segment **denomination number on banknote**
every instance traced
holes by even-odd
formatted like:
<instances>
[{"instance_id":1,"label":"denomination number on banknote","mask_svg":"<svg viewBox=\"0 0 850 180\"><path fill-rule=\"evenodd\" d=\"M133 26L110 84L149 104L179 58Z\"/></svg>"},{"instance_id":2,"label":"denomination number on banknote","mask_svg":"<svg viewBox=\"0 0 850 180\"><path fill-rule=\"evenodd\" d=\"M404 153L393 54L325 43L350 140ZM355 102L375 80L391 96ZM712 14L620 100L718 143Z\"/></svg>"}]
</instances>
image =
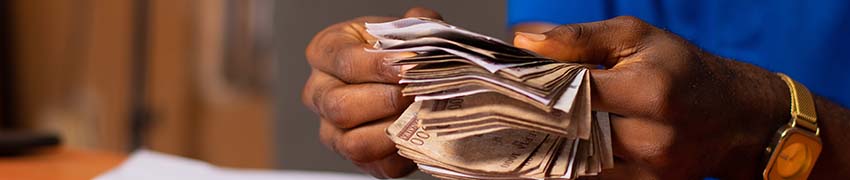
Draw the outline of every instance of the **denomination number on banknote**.
<instances>
[{"instance_id":1,"label":"denomination number on banknote","mask_svg":"<svg viewBox=\"0 0 850 180\"><path fill-rule=\"evenodd\" d=\"M417 131L415 134L416 136L411 138L409 141L413 144L418 145L422 145L424 144L424 140L430 138L430 135L425 132L421 131Z\"/></svg>"}]
</instances>

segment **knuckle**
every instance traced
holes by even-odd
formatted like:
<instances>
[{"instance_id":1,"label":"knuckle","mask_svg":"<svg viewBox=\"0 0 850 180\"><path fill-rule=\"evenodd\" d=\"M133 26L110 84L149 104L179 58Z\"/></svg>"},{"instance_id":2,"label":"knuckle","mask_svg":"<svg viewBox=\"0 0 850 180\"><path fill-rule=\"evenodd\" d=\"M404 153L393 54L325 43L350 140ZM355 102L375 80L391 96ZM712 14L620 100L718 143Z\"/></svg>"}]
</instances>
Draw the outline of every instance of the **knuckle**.
<instances>
[{"instance_id":1,"label":"knuckle","mask_svg":"<svg viewBox=\"0 0 850 180\"><path fill-rule=\"evenodd\" d=\"M389 82L393 79L398 76L395 72L394 67L387 64L383 59L384 58L374 57L376 58L372 58L372 67L381 80Z\"/></svg>"},{"instance_id":2,"label":"knuckle","mask_svg":"<svg viewBox=\"0 0 850 180\"><path fill-rule=\"evenodd\" d=\"M331 124L338 128L348 129L354 127L355 125L353 122L352 118L345 113L347 110L348 97L348 93L341 93L340 95L329 98L324 99L321 104L320 111L323 116L328 119Z\"/></svg>"},{"instance_id":3,"label":"knuckle","mask_svg":"<svg viewBox=\"0 0 850 180\"><path fill-rule=\"evenodd\" d=\"M619 16L612 19L616 27L621 30L628 40L636 40L648 36L655 28L650 24L636 17L630 16Z\"/></svg>"},{"instance_id":4,"label":"knuckle","mask_svg":"<svg viewBox=\"0 0 850 180\"><path fill-rule=\"evenodd\" d=\"M321 43L321 39L318 37L316 37L309 43L305 50L305 57L308 63L312 67L316 67L321 60L321 58L324 52L319 51L318 49L323 49L319 47Z\"/></svg>"},{"instance_id":5,"label":"knuckle","mask_svg":"<svg viewBox=\"0 0 850 180\"><path fill-rule=\"evenodd\" d=\"M323 114L327 111L324 110L326 109L324 101L324 97L327 92L326 90L318 90L317 89L318 93L312 97L308 97L308 98L312 98L312 104L308 104L313 107L314 107L314 111L321 117L325 117L327 115Z\"/></svg>"},{"instance_id":6,"label":"knuckle","mask_svg":"<svg viewBox=\"0 0 850 180\"><path fill-rule=\"evenodd\" d=\"M612 19L612 20L624 26L624 27L637 28L644 28L648 26L649 24L642 20L636 17L632 16L619 16Z\"/></svg>"},{"instance_id":7,"label":"knuckle","mask_svg":"<svg viewBox=\"0 0 850 180\"><path fill-rule=\"evenodd\" d=\"M339 24L335 24L328 27L322 30L315 35L311 40L305 49L305 56L309 63L313 63L320 60L323 56L323 55L328 53L327 51L330 47L334 47L329 44L328 40L334 38L330 38L335 32L339 31Z\"/></svg>"},{"instance_id":8,"label":"knuckle","mask_svg":"<svg viewBox=\"0 0 850 180\"><path fill-rule=\"evenodd\" d=\"M325 101L327 101L327 97L330 92L330 87L319 87L315 89L309 90L306 88L312 86L310 81L306 87L305 85L305 91L314 91L310 93L304 93L305 96L302 99L303 103L313 111L322 117L325 117L324 113L326 112L326 105ZM308 95L312 93L312 96Z\"/></svg>"},{"instance_id":9,"label":"knuckle","mask_svg":"<svg viewBox=\"0 0 850 180\"><path fill-rule=\"evenodd\" d=\"M581 24L569 24L565 25L561 25L555 28L553 32L557 33L553 35L557 37L564 38L572 40L580 40L585 39L588 35L587 28L585 25Z\"/></svg>"},{"instance_id":10,"label":"knuckle","mask_svg":"<svg viewBox=\"0 0 850 180\"><path fill-rule=\"evenodd\" d=\"M330 48L335 57L333 60L334 68L336 72L337 77L346 81L353 79L356 75L357 72L356 65L352 59L353 58L351 51L340 50L337 48Z\"/></svg>"},{"instance_id":11,"label":"knuckle","mask_svg":"<svg viewBox=\"0 0 850 180\"><path fill-rule=\"evenodd\" d=\"M654 85L650 86L655 88L653 89L655 90L647 91L647 96L646 103L650 106L645 106L654 108L645 108L647 114L651 116L660 118L669 117L670 113L671 113L670 108L674 108L676 106L672 105L674 98L673 80L670 76L662 74L655 74L647 76L647 81Z\"/></svg>"},{"instance_id":12,"label":"knuckle","mask_svg":"<svg viewBox=\"0 0 850 180\"><path fill-rule=\"evenodd\" d=\"M395 110L400 109L402 105L401 101L400 92L396 89L398 88L386 88L388 89L383 92L383 95L387 98L384 98L386 102L385 103L387 107L387 108Z\"/></svg>"},{"instance_id":13,"label":"knuckle","mask_svg":"<svg viewBox=\"0 0 850 180\"><path fill-rule=\"evenodd\" d=\"M319 54L317 51L318 46L321 42L324 36L332 27L329 27L319 32L315 35L313 37L305 49L305 55L308 60L313 60L317 58Z\"/></svg>"},{"instance_id":14,"label":"knuckle","mask_svg":"<svg viewBox=\"0 0 850 180\"><path fill-rule=\"evenodd\" d=\"M314 47L316 42L316 38L312 38L314 39L309 43L305 49L305 58L310 62L314 59L316 58L315 47Z\"/></svg>"},{"instance_id":15,"label":"knuckle","mask_svg":"<svg viewBox=\"0 0 850 180\"><path fill-rule=\"evenodd\" d=\"M346 46L337 41L350 34L346 28L355 23L348 21L345 22L341 22L330 26L322 30L313 37L305 49L305 57L311 65L316 66L318 62L336 60L336 54Z\"/></svg>"},{"instance_id":16,"label":"knuckle","mask_svg":"<svg viewBox=\"0 0 850 180\"><path fill-rule=\"evenodd\" d=\"M607 37L608 44L612 47L611 51L615 54L607 58L618 58L631 55L637 52L646 44L656 28L640 19L632 16L620 16L607 20L599 24L609 31L609 35Z\"/></svg>"},{"instance_id":17,"label":"knuckle","mask_svg":"<svg viewBox=\"0 0 850 180\"><path fill-rule=\"evenodd\" d=\"M311 79L310 77L302 90L302 92L301 101L304 106L309 108L309 109L315 113L317 113L317 111L314 103L314 99L317 94L314 88L313 87L316 82L313 79L311 75Z\"/></svg>"},{"instance_id":18,"label":"knuckle","mask_svg":"<svg viewBox=\"0 0 850 180\"><path fill-rule=\"evenodd\" d=\"M330 129L334 127L329 127L325 124L321 124L320 126L319 135L319 139L322 144L326 147L334 151L335 152L337 152L335 146L333 133L334 132Z\"/></svg>"}]
</instances>

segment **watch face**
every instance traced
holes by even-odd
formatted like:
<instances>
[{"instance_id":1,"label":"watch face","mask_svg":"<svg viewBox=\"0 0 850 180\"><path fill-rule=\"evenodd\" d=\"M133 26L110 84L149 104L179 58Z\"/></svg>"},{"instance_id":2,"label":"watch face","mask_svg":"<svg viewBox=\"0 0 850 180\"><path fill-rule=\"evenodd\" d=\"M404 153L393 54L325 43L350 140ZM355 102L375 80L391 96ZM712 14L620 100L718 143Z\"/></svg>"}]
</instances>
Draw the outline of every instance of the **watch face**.
<instances>
[{"instance_id":1,"label":"watch face","mask_svg":"<svg viewBox=\"0 0 850 180\"><path fill-rule=\"evenodd\" d=\"M779 154L775 162L774 168L777 173L778 174L783 177L792 177L797 174L804 169L810 166L809 162L811 158L808 154L808 149L803 143L795 142L780 149Z\"/></svg>"},{"instance_id":2,"label":"watch face","mask_svg":"<svg viewBox=\"0 0 850 180\"><path fill-rule=\"evenodd\" d=\"M786 130L776 148L776 152L771 155L771 159L768 165L767 171L769 179L806 179L814 165L818 157L822 147L819 138L810 133L795 128L791 128Z\"/></svg>"}]
</instances>

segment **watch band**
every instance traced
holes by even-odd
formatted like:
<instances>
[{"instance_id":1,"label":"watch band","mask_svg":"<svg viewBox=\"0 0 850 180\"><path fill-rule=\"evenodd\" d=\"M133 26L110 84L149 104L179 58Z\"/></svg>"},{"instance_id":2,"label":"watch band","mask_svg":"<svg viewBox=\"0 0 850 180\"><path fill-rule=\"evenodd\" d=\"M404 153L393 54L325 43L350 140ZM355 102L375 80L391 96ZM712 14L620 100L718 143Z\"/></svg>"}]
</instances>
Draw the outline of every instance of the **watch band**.
<instances>
[{"instance_id":1,"label":"watch band","mask_svg":"<svg viewBox=\"0 0 850 180\"><path fill-rule=\"evenodd\" d=\"M813 168L818 158L822 148L813 97L807 88L801 84L793 80L785 74L777 73L788 85L791 97L790 110L791 119L787 124L778 130L773 142L766 150L768 156L766 166L762 174L764 179L769 180L792 180L807 179Z\"/></svg>"},{"instance_id":2,"label":"watch band","mask_svg":"<svg viewBox=\"0 0 850 180\"><path fill-rule=\"evenodd\" d=\"M808 89L797 81L795 81L788 76L782 73L777 73L777 75L781 77L789 87L791 97L790 110L791 120L789 125L792 127L799 127L815 133L815 135L819 135L819 129L817 125L817 117L813 97Z\"/></svg>"}]
</instances>

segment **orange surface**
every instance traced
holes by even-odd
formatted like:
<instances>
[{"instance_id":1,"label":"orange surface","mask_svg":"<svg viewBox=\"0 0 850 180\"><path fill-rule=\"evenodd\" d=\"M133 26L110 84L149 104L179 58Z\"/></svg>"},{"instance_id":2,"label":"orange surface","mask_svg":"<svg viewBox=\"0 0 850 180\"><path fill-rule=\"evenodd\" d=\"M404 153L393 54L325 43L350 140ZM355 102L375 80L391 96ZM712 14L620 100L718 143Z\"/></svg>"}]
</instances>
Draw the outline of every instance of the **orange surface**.
<instances>
[{"instance_id":1,"label":"orange surface","mask_svg":"<svg viewBox=\"0 0 850 180\"><path fill-rule=\"evenodd\" d=\"M110 170L120 164L126 157L126 155L117 153L60 147L45 149L23 155L8 157L0 156L0 179L16 179L39 180L67 180L90 179Z\"/></svg>"}]
</instances>

